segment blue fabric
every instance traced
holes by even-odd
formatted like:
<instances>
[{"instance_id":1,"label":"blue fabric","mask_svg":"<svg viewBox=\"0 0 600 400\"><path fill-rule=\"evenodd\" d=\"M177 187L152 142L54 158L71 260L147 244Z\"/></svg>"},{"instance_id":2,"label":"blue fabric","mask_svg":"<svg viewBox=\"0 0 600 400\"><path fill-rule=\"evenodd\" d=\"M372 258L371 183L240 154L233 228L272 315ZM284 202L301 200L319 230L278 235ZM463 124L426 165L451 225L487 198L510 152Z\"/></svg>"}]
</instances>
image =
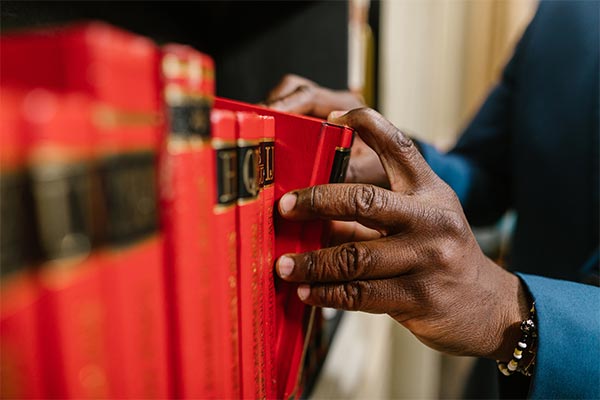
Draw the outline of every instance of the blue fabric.
<instances>
[{"instance_id":1,"label":"blue fabric","mask_svg":"<svg viewBox=\"0 0 600 400\"><path fill-rule=\"evenodd\" d=\"M598 246L600 229L598 224L600 167L598 163L599 135L599 75L600 1L542 1L537 13L518 45L500 80L456 145L448 154L441 154L432 147L420 142L424 156L434 171L457 192L470 222L474 225L492 224L508 209L515 209L517 216L510 265L513 270L569 280L577 280L582 266Z\"/></svg>"},{"instance_id":2,"label":"blue fabric","mask_svg":"<svg viewBox=\"0 0 600 400\"><path fill-rule=\"evenodd\" d=\"M583 398L596 399L600 398L600 314L598 306L600 305L600 289L593 286L523 274L519 274L536 301L536 309L538 332L538 346L534 376L529 397L537 399L560 399Z\"/></svg>"}]
</instances>

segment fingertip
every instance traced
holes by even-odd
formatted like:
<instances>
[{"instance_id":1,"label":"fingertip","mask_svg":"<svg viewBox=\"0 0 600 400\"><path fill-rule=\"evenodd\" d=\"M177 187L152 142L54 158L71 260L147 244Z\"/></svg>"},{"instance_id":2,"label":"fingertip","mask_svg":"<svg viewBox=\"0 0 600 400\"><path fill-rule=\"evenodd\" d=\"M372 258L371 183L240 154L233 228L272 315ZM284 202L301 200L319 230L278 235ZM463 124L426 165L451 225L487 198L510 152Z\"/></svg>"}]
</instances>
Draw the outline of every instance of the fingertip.
<instances>
[{"instance_id":1,"label":"fingertip","mask_svg":"<svg viewBox=\"0 0 600 400\"><path fill-rule=\"evenodd\" d=\"M309 297L310 293L310 286L308 285L300 285L297 290L297 293L300 299L300 300L304 301Z\"/></svg>"},{"instance_id":2,"label":"fingertip","mask_svg":"<svg viewBox=\"0 0 600 400\"><path fill-rule=\"evenodd\" d=\"M284 215L288 214L292 211L295 206L296 205L298 196L294 193L287 193L280 199L279 204L279 209L281 214Z\"/></svg>"},{"instance_id":3,"label":"fingertip","mask_svg":"<svg viewBox=\"0 0 600 400\"><path fill-rule=\"evenodd\" d=\"M277 263L277 267L278 275L283 279L285 279L290 276L294 268L295 264L294 260L290 257L285 255L280 257Z\"/></svg>"}]
</instances>

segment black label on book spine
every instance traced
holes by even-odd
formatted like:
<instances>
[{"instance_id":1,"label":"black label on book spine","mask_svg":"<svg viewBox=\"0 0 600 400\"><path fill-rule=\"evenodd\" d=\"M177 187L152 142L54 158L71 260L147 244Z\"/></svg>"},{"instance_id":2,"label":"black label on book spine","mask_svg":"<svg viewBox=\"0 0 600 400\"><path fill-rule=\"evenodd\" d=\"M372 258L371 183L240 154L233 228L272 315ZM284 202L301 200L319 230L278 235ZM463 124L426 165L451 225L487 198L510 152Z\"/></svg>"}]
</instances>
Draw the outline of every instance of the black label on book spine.
<instances>
[{"instance_id":1,"label":"black label on book spine","mask_svg":"<svg viewBox=\"0 0 600 400\"><path fill-rule=\"evenodd\" d=\"M110 245L120 246L132 243L155 232L158 227L156 179L156 155L150 152L141 152L139 153L123 154L105 159L101 164L102 190L107 216L106 237Z\"/></svg>"},{"instance_id":2,"label":"black label on book spine","mask_svg":"<svg viewBox=\"0 0 600 400\"><path fill-rule=\"evenodd\" d=\"M258 145L254 145L252 146L248 146L238 147L238 181L239 199L250 199L255 197L258 195L259 187L258 165L260 154L260 150Z\"/></svg>"},{"instance_id":3,"label":"black label on book spine","mask_svg":"<svg viewBox=\"0 0 600 400\"><path fill-rule=\"evenodd\" d=\"M40 246L45 260L58 260L75 256L84 256L91 251L93 239L92 212L92 169L89 163L72 163L74 164L51 163L31 167L32 192L34 203Z\"/></svg>"},{"instance_id":4,"label":"black label on book spine","mask_svg":"<svg viewBox=\"0 0 600 400\"><path fill-rule=\"evenodd\" d=\"M337 148L336 151L329 180L330 183L337 183L344 182L346 175L346 173L350 158L350 148Z\"/></svg>"},{"instance_id":5,"label":"black label on book spine","mask_svg":"<svg viewBox=\"0 0 600 400\"><path fill-rule=\"evenodd\" d=\"M233 147L234 148L225 148L216 150L217 192L217 205L229 205L235 202L238 196L238 155L237 148Z\"/></svg>"},{"instance_id":6,"label":"black label on book spine","mask_svg":"<svg viewBox=\"0 0 600 400\"><path fill-rule=\"evenodd\" d=\"M261 143L260 149L263 168L262 172L262 176L263 186L267 186L273 184L274 180L274 142L265 142L267 141Z\"/></svg>"},{"instance_id":7,"label":"black label on book spine","mask_svg":"<svg viewBox=\"0 0 600 400\"><path fill-rule=\"evenodd\" d=\"M3 278L13 272L21 271L39 258L39 247L37 239L34 217L35 213L31 191L30 181L24 171L0 173L0 273Z\"/></svg>"},{"instance_id":8,"label":"black label on book spine","mask_svg":"<svg viewBox=\"0 0 600 400\"><path fill-rule=\"evenodd\" d=\"M169 107L169 119L171 127L171 134L178 137L208 139L210 138L210 113L211 105L208 99L191 99L180 105L173 105Z\"/></svg>"}]
</instances>

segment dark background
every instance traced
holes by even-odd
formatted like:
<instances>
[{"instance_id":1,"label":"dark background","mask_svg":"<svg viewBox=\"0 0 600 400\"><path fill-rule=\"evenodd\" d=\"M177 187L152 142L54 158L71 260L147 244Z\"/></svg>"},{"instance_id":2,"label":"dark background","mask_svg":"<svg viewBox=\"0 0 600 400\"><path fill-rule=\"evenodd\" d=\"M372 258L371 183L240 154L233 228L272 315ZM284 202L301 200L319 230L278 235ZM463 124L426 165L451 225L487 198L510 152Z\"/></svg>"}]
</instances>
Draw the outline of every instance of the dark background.
<instances>
[{"instance_id":1,"label":"dark background","mask_svg":"<svg viewBox=\"0 0 600 400\"><path fill-rule=\"evenodd\" d=\"M154 39L159 43L176 42L190 45L212 56L216 61L217 95L250 102L260 102L285 73L295 73L309 78L327 87L342 89L347 87L348 5L347 1L195 1L173 2L151 1L102 2L96 1L48 2L2 1L0 5L1 25L3 33L24 28L41 27L81 20L99 19Z\"/></svg>"}]
</instances>

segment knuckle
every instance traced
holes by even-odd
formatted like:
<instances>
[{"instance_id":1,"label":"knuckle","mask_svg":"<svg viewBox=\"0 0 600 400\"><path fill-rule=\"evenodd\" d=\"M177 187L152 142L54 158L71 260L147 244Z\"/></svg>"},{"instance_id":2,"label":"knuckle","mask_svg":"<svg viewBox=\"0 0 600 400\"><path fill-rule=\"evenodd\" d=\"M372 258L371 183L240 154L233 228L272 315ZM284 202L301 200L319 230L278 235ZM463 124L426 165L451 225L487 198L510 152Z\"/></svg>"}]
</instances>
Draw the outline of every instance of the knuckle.
<instances>
[{"instance_id":1,"label":"knuckle","mask_svg":"<svg viewBox=\"0 0 600 400\"><path fill-rule=\"evenodd\" d=\"M367 185L361 185L356 188L354 196L355 204L355 217L363 215L367 213L371 212L375 199L375 190L373 186Z\"/></svg>"},{"instance_id":2,"label":"knuckle","mask_svg":"<svg viewBox=\"0 0 600 400\"><path fill-rule=\"evenodd\" d=\"M383 196L371 185L361 185L356 187L354 195L354 208L355 217L371 214L384 206L383 202L384 202Z\"/></svg>"},{"instance_id":3,"label":"knuckle","mask_svg":"<svg viewBox=\"0 0 600 400\"><path fill-rule=\"evenodd\" d=\"M305 276L308 281L316 281L320 280L321 276L321 268L316 267L317 263L317 256L315 252L309 252L304 255L303 266Z\"/></svg>"},{"instance_id":4,"label":"knuckle","mask_svg":"<svg viewBox=\"0 0 600 400\"><path fill-rule=\"evenodd\" d=\"M367 247L358 243L349 243L339 246L335 256L340 278L345 281L350 281L355 279L359 279L365 275L366 268L371 262L370 252Z\"/></svg>"},{"instance_id":5,"label":"knuckle","mask_svg":"<svg viewBox=\"0 0 600 400\"><path fill-rule=\"evenodd\" d=\"M453 210L445 210L442 214L441 220L442 220L440 225L442 226L444 234L452 237L461 236L465 234L467 228L467 224L463 217L460 213Z\"/></svg>"},{"instance_id":6,"label":"knuckle","mask_svg":"<svg viewBox=\"0 0 600 400\"><path fill-rule=\"evenodd\" d=\"M350 282L344 284L333 286L324 287L319 292L319 299L322 304L328 305L346 310L357 311L361 309L362 303L362 285L358 282Z\"/></svg>"},{"instance_id":7,"label":"knuckle","mask_svg":"<svg viewBox=\"0 0 600 400\"><path fill-rule=\"evenodd\" d=\"M401 149L409 151L417 150L416 149L414 142L398 128L392 125L390 125L388 133L389 133L389 136L397 146Z\"/></svg>"}]
</instances>

